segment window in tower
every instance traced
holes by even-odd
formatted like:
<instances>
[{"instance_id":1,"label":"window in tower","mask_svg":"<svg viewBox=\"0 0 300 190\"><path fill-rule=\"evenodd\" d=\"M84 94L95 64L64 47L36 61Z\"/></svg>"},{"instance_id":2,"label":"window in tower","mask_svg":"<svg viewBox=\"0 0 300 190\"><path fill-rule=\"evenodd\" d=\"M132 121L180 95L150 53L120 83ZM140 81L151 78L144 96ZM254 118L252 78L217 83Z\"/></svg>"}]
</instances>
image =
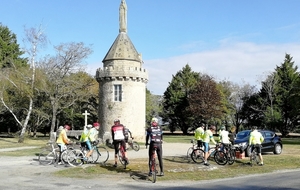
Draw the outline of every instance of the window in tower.
<instances>
[{"instance_id":1,"label":"window in tower","mask_svg":"<svg viewBox=\"0 0 300 190\"><path fill-rule=\"evenodd\" d=\"M121 102L122 100L122 85L118 84L119 85L114 85L114 101L116 101Z\"/></svg>"}]
</instances>

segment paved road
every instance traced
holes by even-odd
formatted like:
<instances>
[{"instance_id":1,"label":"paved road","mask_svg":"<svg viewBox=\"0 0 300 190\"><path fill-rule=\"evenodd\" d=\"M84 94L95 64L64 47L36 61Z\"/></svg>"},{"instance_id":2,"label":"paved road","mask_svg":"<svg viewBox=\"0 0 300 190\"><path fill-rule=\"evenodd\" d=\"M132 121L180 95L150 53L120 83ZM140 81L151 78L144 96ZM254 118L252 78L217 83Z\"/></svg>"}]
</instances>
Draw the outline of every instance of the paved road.
<instances>
[{"instance_id":1,"label":"paved road","mask_svg":"<svg viewBox=\"0 0 300 190\"><path fill-rule=\"evenodd\" d=\"M63 178L53 177L51 173L65 168L62 166L57 167L47 166L40 166L35 157L1 157L0 159L0 166L1 170L0 175L0 189L21 190L31 190L35 189L40 190L50 190L57 189L70 190L93 189L112 190L110 189L130 190L143 189L148 190L152 189L169 190L184 190L207 189L220 189L224 190L235 189L247 190L254 189L265 189L269 190L282 189L299 189L300 185L300 170L283 171L275 173L260 175L255 175L226 179L195 182L183 181L176 181L176 179L167 182L158 180L158 182L154 184L146 180L142 180L129 176L129 174L123 174L111 175L96 179L83 179ZM164 156L180 156L185 155L188 146L187 144L171 143L164 143ZM130 152L130 158L147 157L147 150L142 148L139 152ZM113 162L112 155L108 162Z\"/></svg>"}]
</instances>

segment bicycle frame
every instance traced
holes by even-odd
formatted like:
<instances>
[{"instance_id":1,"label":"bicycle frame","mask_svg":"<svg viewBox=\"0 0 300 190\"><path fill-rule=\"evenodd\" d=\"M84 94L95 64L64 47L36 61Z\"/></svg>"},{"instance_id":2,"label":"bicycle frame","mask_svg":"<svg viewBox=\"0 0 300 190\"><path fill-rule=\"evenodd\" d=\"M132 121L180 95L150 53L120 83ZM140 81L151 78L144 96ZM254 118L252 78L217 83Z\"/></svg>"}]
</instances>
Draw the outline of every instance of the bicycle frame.
<instances>
[{"instance_id":1,"label":"bicycle frame","mask_svg":"<svg viewBox=\"0 0 300 190\"><path fill-rule=\"evenodd\" d=\"M126 165L128 164L127 159L125 156L125 148L121 143L119 146L119 161L120 161L123 166L124 164L124 169L126 169Z\"/></svg>"}]
</instances>

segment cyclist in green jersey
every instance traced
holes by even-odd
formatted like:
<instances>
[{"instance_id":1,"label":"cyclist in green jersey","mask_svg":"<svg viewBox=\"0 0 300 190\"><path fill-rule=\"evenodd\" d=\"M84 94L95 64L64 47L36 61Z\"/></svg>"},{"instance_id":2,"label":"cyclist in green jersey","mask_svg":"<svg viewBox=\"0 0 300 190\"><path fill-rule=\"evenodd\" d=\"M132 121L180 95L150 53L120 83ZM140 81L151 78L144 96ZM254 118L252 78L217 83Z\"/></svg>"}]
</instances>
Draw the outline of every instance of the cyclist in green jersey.
<instances>
[{"instance_id":1,"label":"cyclist in green jersey","mask_svg":"<svg viewBox=\"0 0 300 190\"><path fill-rule=\"evenodd\" d=\"M249 142L249 146L251 146L251 152L256 148L257 153L259 157L260 161L259 165L262 166L263 166L263 158L261 152L261 144L264 140L264 138L261 133L257 131L257 127L255 126L252 127L252 132L250 133Z\"/></svg>"}]
</instances>

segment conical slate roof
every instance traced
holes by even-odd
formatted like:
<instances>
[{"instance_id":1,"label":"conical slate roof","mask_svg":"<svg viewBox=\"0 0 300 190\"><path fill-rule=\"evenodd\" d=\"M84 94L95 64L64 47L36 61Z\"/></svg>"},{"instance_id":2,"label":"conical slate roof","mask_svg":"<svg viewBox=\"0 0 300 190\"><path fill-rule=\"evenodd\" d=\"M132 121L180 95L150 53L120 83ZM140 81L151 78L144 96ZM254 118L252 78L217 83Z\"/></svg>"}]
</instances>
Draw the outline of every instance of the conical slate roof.
<instances>
[{"instance_id":1,"label":"conical slate roof","mask_svg":"<svg viewBox=\"0 0 300 190\"><path fill-rule=\"evenodd\" d=\"M111 60L131 60L140 62L141 61L139 55L139 54L135 48L128 35L124 32L120 32L119 34L110 48L108 52L103 60L103 62Z\"/></svg>"}]
</instances>

